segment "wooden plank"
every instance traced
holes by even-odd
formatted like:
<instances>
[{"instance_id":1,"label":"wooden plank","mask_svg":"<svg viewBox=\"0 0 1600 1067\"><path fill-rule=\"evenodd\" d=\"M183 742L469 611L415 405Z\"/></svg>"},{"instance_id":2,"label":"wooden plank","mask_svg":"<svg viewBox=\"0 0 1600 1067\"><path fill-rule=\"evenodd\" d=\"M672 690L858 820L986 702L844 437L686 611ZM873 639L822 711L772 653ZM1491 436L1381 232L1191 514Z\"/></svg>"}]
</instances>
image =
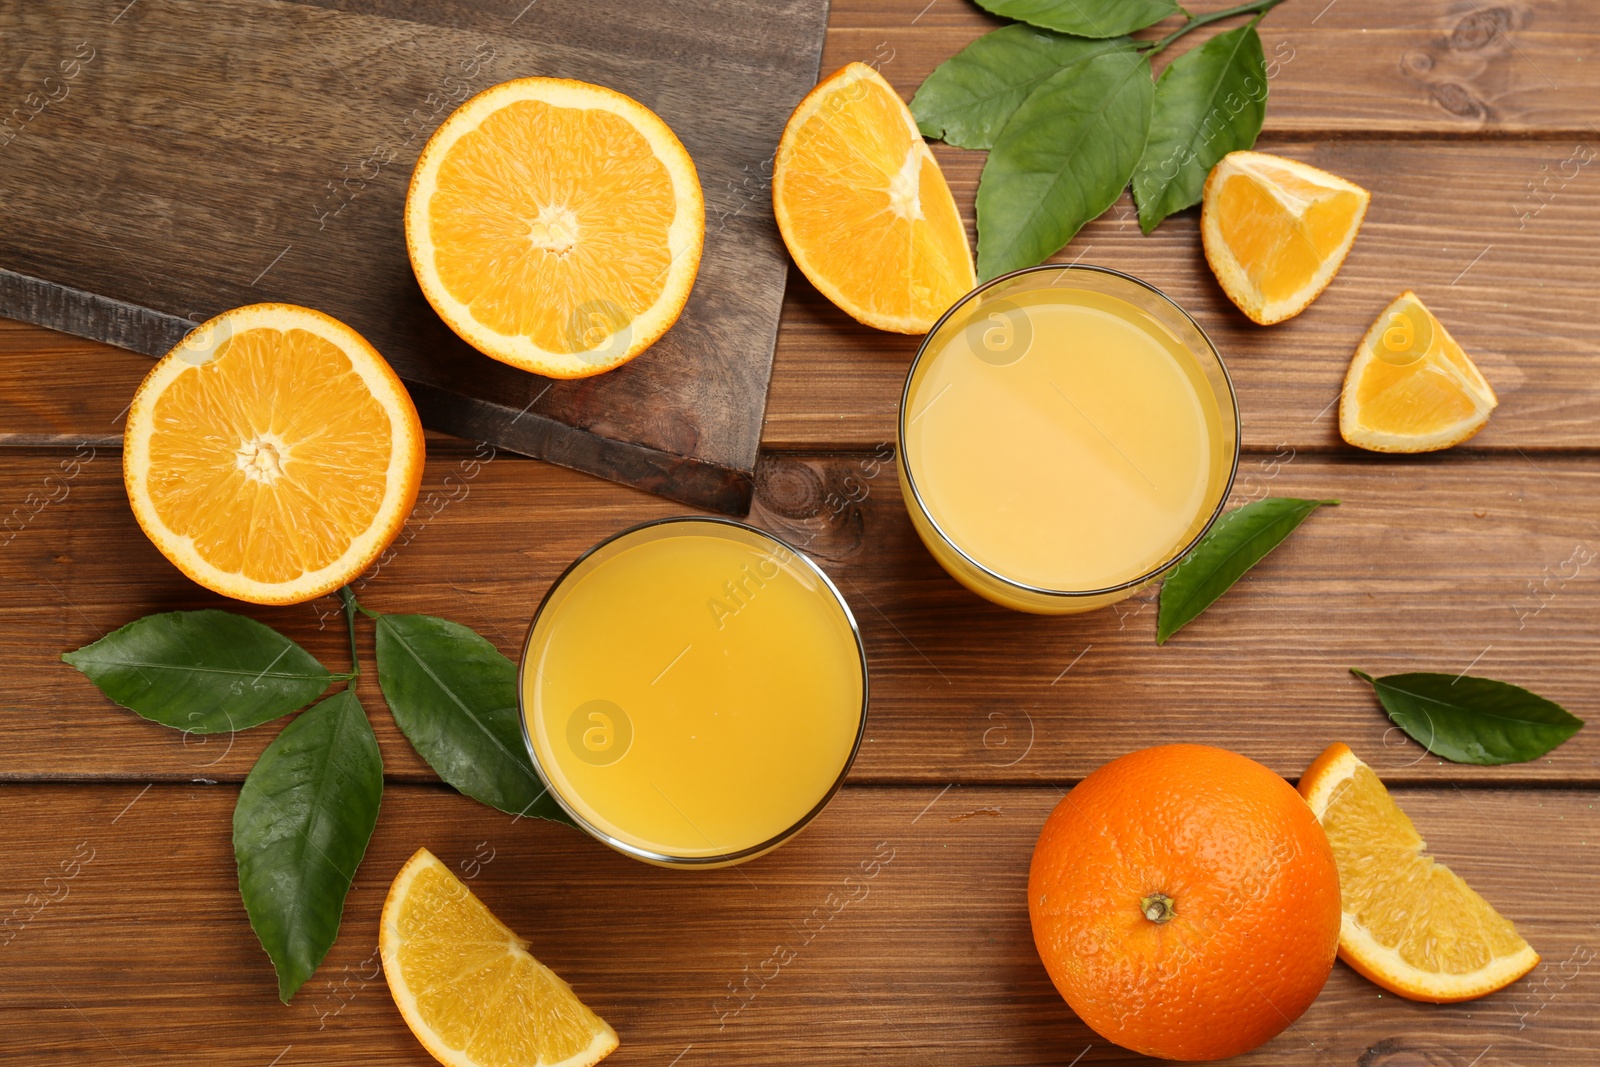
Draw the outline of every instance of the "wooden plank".
<instances>
[{"instance_id":1,"label":"wooden plank","mask_svg":"<svg viewBox=\"0 0 1600 1067\"><path fill-rule=\"evenodd\" d=\"M1491 3L1426 0L1399 6L1382 0L1299 0L1276 7L1259 26L1266 57L1276 60L1266 127L1268 137L1341 136L1424 132L1452 136L1595 135L1600 76L1591 60L1600 44L1600 32L1583 0L1514 0ZM822 64L828 72L852 60L874 62L908 96L934 67L1001 21L984 14L970 0L894 3L883 0L835 0ZM1197 30L1158 62L1158 67L1213 33L1237 24L1231 20L1216 30ZM1233 5L1225 0L1185 6L1199 14ZM1176 18L1139 36L1155 36L1181 24Z\"/></svg>"},{"instance_id":2,"label":"wooden plank","mask_svg":"<svg viewBox=\"0 0 1600 1067\"><path fill-rule=\"evenodd\" d=\"M152 365L143 355L21 322L0 318L0 361L5 369L0 375L0 440L59 440L69 449L80 441L120 441L123 427L121 419L139 383Z\"/></svg>"},{"instance_id":3,"label":"wooden plank","mask_svg":"<svg viewBox=\"0 0 1600 1067\"><path fill-rule=\"evenodd\" d=\"M0 786L0 815L9 827L0 903L31 918L2 946L0 1053L19 1062L170 1064L432 1063L403 1026L375 964L376 922L391 876L419 845L441 857L621 1034L612 1065L876 1061L891 1064L1094 1064L1148 1062L1109 1045L1079 1022L1052 988L1033 948L1024 899L1027 864L1040 825L1061 794L1053 788L846 788L806 833L768 857L723 872L666 871L628 860L564 827L511 818L435 788L391 785L331 955L288 1007L279 1004L271 970L239 903L228 829L237 788L126 783L109 786ZM1598 831L1593 793L1436 789L1400 795L1433 850L1504 911L1545 958L1530 978L1484 1000L1452 1006L1415 1004L1383 993L1338 963L1323 994L1291 1029L1237 1064L1587 1066L1597 1057L1593 922L1563 904L1584 898L1600 871L1592 840Z\"/></svg>"},{"instance_id":4,"label":"wooden plank","mask_svg":"<svg viewBox=\"0 0 1600 1067\"><path fill-rule=\"evenodd\" d=\"M1126 199L1085 230L1060 256L1122 269L1161 287L1198 318L1224 354L1239 390L1246 447L1274 451L1282 443L1301 450L1344 448L1337 437L1335 400L1354 347L1378 312L1404 287L1414 288L1477 360L1500 395L1501 407L1468 449L1511 453L1600 447L1600 384L1590 356L1600 345L1600 324L1591 312L1592 249L1600 239L1600 182L1587 164L1565 185L1559 175L1574 146L1568 142L1459 142L1343 141L1273 146L1277 150L1345 175L1376 193L1366 226L1338 279L1309 311L1271 329L1251 325L1223 296L1200 255L1195 212L1184 213L1143 238ZM785 301L763 439L767 448L871 448L893 439L896 406L917 339L870 330L851 321L795 273ZM117 419L149 365L143 359L0 320L0 442L74 433L97 440L121 431ZM969 220L983 154L940 148L938 152ZM1529 182L1551 183L1537 195L1527 192Z\"/></svg>"},{"instance_id":5,"label":"wooden plank","mask_svg":"<svg viewBox=\"0 0 1600 1067\"><path fill-rule=\"evenodd\" d=\"M440 0L282 4L235 0L138 5L112 18L96 0L70 0L45 11L13 7L0 12L0 31L12 46L1 65L20 100L0 123L0 181L8 216L0 236L0 313L153 354L164 352L189 324L231 307L270 299L317 306L362 331L409 382L425 423L719 510L742 513L748 506L787 261L769 210L752 210L744 185L776 142L785 114L815 81L827 0L708 0L689 9L669 4L640 23L631 4L548 0L529 16ZM412 275L401 227L406 180L427 137L457 103L496 82L533 74L583 78L619 88L660 112L694 155L708 202L707 240L696 287L678 324L645 356L594 380L553 382L490 360L459 340L428 307Z\"/></svg>"},{"instance_id":6,"label":"wooden plank","mask_svg":"<svg viewBox=\"0 0 1600 1067\"><path fill-rule=\"evenodd\" d=\"M1546 959L1530 978L1487 1000L1444 1008L1400 1001L1337 965L1325 993L1294 1029L1239 1063L1347 1063L1365 1067L1525 1067L1596 1062L1593 922L1566 914L1594 882L1600 751L1590 728L1537 764L1497 769L1442 764L1403 739L1344 668L1464 670L1523 683L1592 719L1594 624L1600 604L1600 445L1590 251L1600 237L1600 187L1592 181L1600 33L1578 0L1295 1L1261 24L1276 72L1264 146L1360 180L1376 194L1366 230L1337 284L1302 318L1267 331L1246 324L1218 292L1199 254L1192 211L1141 239L1125 200L1064 253L1147 277L1194 311L1222 347L1240 390L1248 449L1237 495L1339 496L1196 624L1157 649L1152 597L1073 619L1036 619L992 608L950 582L915 541L883 454L913 340L865 331L796 279L787 289L751 520L805 546L839 582L861 621L874 674L873 720L851 781L809 831L773 855L736 870L687 874L637 865L564 828L504 816L442 788L395 730L370 677L360 683L391 777L379 827L346 908L344 935L316 977L287 1008L239 904L227 827L239 781L278 725L227 738L184 738L111 706L56 656L145 611L205 606L235 607L284 629L337 670L348 656L331 601L272 611L234 605L199 591L159 558L131 521L120 487L120 419L146 358L0 320L0 525L0 672L0 818L8 827L0 880L0 1058L12 1062L431 1064L400 1022L374 964L374 925L390 876L419 844L441 855L622 1033L615 1064L829 1062L1087 1065L1136 1061L1082 1027L1051 988L1033 951L1021 889L1037 828L1066 785L1122 751L1177 739L1228 745L1293 778L1328 740L1347 740L1392 782L1432 848L1515 921ZM514 655L536 599L569 559L608 532L682 508L648 495L434 434L423 497L395 552L360 589L373 608L441 613L473 626ZM1407 461L1340 447L1330 409L1353 344L1376 312L1402 286L1418 290L1478 359L1503 405L1471 448ZM993 23L966 0L835 0L823 64L872 61L907 95L932 67ZM376 33L312 42L345 58L339 70L306 50L296 76L352 150L276 161L274 196L288 202L366 156L378 116L350 105L349 71L392 88L408 42ZM428 18L457 28L458 40L539 40L538 19L574 1L308 0L270 8L285 26ZM583 19L583 48L704 55L675 2ZM771 135L743 143L735 181L706 187L712 228L770 230L761 166L785 109L773 110ZM102 143L72 145L103 176L86 219L60 211L60 231L148 229L166 215L212 220L202 203L131 214ZM692 87L724 65L759 71L777 59L747 19L717 26L715 56L688 76ZM200 152L226 160L273 139L304 153L296 130L211 123ZM982 155L937 148L968 221ZM24 91L50 63L12 48L0 67ZM358 245L375 241L371 195L341 215ZM168 93L140 125L161 129L187 114L182 93ZM90 98L81 85L22 134L33 138ZM203 73L218 54L166 35L159 44ZM264 236L232 215L214 225L235 252ZM140 265L168 285L192 269L183 256L151 264ZM698 427L675 422L648 428L676 448ZM167 18L182 5L134 6L121 21ZM631 394L601 415L613 421L641 409ZM338 263L320 280L330 290L353 282ZM682 374L649 389L693 388Z\"/></svg>"},{"instance_id":7,"label":"wooden plank","mask_svg":"<svg viewBox=\"0 0 1600 1067\"><path fill-rule=\"evenodd\" d=\"M858 782L1068 781L1133 748L1181 739L1231 746L1292 777L1331 740L1348 741L1394 780L1600 783L1600 735L1592 726L1536 764L1470 769L1435 761L1390 727L1367 687L1346 673L1353 666L1378 674L1409 670L1468 671L1525 685L1593 720L1594 621L1600 613L1600 472L1590 458L1383 457L1357 463L1289 453L1250 459L1237 481L1240 500L1271 495L1342 498L1342 506L1319 513L1221 601L1164 647L1154 646L1154 593L1079 617L1038 618L993 607L957 586L928 556L909 525L892 466L870 455L769 458L760 469L753 521L806 548L838 582L862 625L872 673L871 722L853 775ZM203 593L157 555L127 511L116 452L79 453L17 451L0 470L0 575L11 593L0 606L0 669L8 683L0 724L0 777L241 778L275 731L269 728L202 741L147 723L109 703L56 657L148 612L205 606L233 607L282 628L336 670L349 659L333 597L291 608L255 609ZM602 537L637 522L681 510L667 502L543 464L457 450L430 461L421 500L393 555L358 586L361 600L378 610L440 614L474 627L515 658L537 599L571 559ZM374 711L388 772L400 778L431 778L381 710ZM360 690L371 708L383 707L369 677Z\"/></svg>"},{"instance_id":8,"label":"wooden plank","mask_svg":"<svg viewBox=\"0 0 1600 1067\"><path fill-rule=\"evenodd\" d=\"M1593 372L1591 355L1600 345L1600 323L1592 313L1593 248L1600 239L1600 165L1571 163L1574 142L1416 142L1383 140L1272 144L1269 149L1340 174L1372 190L1373 201L1361 234L1336 280L1310 309L1286 323L1264 329L1248 321L1223 294L1202 257L1196 209L1169 219L1150 236L1142 236L1127 195L1055 257L1123 270L1159 287L1197 318L1222 353L1239 393L1245 443L1251 447L1339 448L1336 399L1355 347L1384 307L1404 288L1416 290L1478 363L1501 397L1501 407L1469 448L1506 451L1600 446L1600 380ZM872 446L894 439L896 413L907 367L920 339L861 329L797 275L792 279L782 321L764 441L768 447ZM941 148L936 151L969 225L984 153ZM1591 151L1576 158L1597 158L1600 139L1590 138Z\"/></svg>"}]
</instances>

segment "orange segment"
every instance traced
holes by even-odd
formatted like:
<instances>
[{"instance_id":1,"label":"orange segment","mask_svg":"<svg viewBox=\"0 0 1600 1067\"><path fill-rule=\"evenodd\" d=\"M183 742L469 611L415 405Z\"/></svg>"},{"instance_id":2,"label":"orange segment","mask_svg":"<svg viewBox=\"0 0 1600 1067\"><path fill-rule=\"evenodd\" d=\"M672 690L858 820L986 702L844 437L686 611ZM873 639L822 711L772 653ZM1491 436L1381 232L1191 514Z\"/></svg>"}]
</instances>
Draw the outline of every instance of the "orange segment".
<instances>
[{"instance_id":1,"label":"orange segment","mask_svg":"<svg viewBox=\"0 0 1600 1067\"><path fill-rule=\"evenodd\" d=\"M508 928L430 851L420 848L397 875L387 896L380 923L379 946L385 975L397 1008L413 1033L434 1058L449 1067L592 1067L619 1046L615 1032L576 997L568 985L527 952L527 943Z\"/></svg>"},{"instance_id":2,"label":"orange segment","mask_svg":"<svg viewBox=\"0 0 1600 1067\"><path fill-rule=\"evenodd\" d=\"M1487 421L1498 401L1491 387L1457 342L1414 293L1405 291L1379 316L1359 345L1346 376L1340 403L1340 432L1347 443L1373 451L1411 453L1445 449L1472 437Z\"/></svg>"},{"instance_id":3,"label":"orange segment","mask_svg":"<svg viewBox=\"0 0 1600 1067\"><path fill-rule=\"evenodd\" d=\"M319 312L289 305L263 303L230 311L201 326L158 363L145 380L129 409L124 450L125 482L136 519L163 555L199 584L222 594L257 603L296 603L330 592L359 575L397 535L415 501L423 466L423 434L414 407L402 384L375 350L352 329Z\"/></svg>"},{"instance_id":4,"label":"orange segment","mask_svg":"<svg viewBox=\"0 0 1600 1067\"><path fill-rule=\"evenodd\" d=\"M1254 321L1267 325L1288 319L1308 307L1335 275L1354 241L1371 197L1367 191L1338 177L1296 161L1257 152L1233 152L1218 163L1207 180L1202 201L1202 238L1207 259L1227 295Z\"/></svg>"},{"instance_id":5,"label":"orange segment","mask_svg":"<svg viewBox=\"0 0 1600 1067\"><path fill-rule=\"evenodd\" d=\"M797 107L786 126L773 167L773 205L779 229L797 265L823 295L860 322L886 331L925 334L948 308L977 283L965 229L948 186L903 100L875 70L862 63L851 63L821 82Z\"/></svg>"},{"instance_id":6,"label":"orange segment","mask_svg":"<svg viewBox=\"0 0 1600 1067\"><path fill-rule=\"evenodd\" d=\"M611 89L563 79L529 78L498 85L464 103L433 135L418 161L407 197L406 234L413 267L425 296L453 330L485 354L530 371L565 378L589 376L619 366L652 344L679 316L694 281L703 245L704 205L694 164L672 131L646 107Z\"/></svg>"},{"instance_id":7,"label":"orange segment","mask_svg":"<svg viewBox=\"0 0 1600 1067\"><path fill-rule=\"evenodd\" d=\"M1309 767L1298 788L1325 829L1339 871L1342 915L1339 954L1348 965L1383 988L1413 1000L1451 1002L1477 998L1502 988L1531 971L1540 957L1502 916L1456 874L1423 853L1425 842L1374 772L1343 744L1333 744Z\"/></svg>"}]
</instances>

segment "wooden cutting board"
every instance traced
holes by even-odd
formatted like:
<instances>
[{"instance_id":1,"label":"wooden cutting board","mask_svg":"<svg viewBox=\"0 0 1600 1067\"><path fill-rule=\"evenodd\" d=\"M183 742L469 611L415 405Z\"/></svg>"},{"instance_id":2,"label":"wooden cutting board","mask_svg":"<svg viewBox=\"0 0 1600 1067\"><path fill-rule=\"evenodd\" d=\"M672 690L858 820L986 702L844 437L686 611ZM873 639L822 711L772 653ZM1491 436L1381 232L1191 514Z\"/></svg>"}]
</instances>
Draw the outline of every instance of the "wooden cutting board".
<instances>
[{"instance_id":1,"label":"wooden cutting board","mask_svg":"<svg viewBox=\"0 0 1600 1067\"><path fill-rule=\"evenodd\" d=\"M769 206L770 161L789 111L816 81L828 0L149 0L0 0L0 80L9 96L0 112L0 314L157 356L194 324L233 306L269 300L308 304L344 320L370 339L405 379L427 426L556 462L700 506L737 514L748 510L787 263ZM401 215L410 172L427 137L462 99L497 82L530 75L568 76L617 88L658 112L679 135L697 164L707 204L706 252L681 320L657 344L624 368L585 381L551 381L480 356L445 327L421 296L406 255ZM94 366L62 366L62 375L94 376Z\"/></svg>"}]
</instances>

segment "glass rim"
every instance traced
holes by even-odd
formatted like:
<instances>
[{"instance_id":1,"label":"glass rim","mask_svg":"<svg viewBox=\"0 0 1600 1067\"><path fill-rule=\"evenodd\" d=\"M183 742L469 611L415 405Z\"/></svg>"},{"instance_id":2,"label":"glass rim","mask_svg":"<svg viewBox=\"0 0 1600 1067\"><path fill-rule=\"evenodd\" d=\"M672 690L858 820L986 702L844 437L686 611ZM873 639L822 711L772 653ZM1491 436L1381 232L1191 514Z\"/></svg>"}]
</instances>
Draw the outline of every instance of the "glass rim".
<instances>
[{"instance_id":1,"label":"glass rim","mask_svg":"<svg viewBox=\"0 0 1600 1067\"><path fill-rule=\"evenodd\" d=\"M1178 303L1154 285L1132 275L1110 268L1087 264L1044 264L1018 269L983 282L964 295L943 314L923 338L909 366L901 397L897 422L898 463L920 515L943 544L976 570L1009 588L1027 594L1071 600L1092 598L1125 591L1144 585L1177 565L1205 536L1222 516L1236 479L1242 455L1242 427L1236 390L1222 354L1203 327ZM1170 558L1134 578L1115 585L1089 590L1058 590L1032 585L1007 577L977 560L951 538L930 512L917 485L905 444L908 405L912 383L933 339L948 320L986 290L1022 276L1041 272L1080 272L1110 276L1129 282L1157 297L1191 324L1209 349L1222 375L1233 416L1234 438L1233 454L1226 482L1211 515L1190 540Z\"/></svg>"},{"instance_id":2,"label":"glass rim","mask_svg":"<svg viewBox=\"0 0 1600 1067\"><path fill-rule=\"evenodd\" d=\"M578 828L602 843L633 858L665 866L699 867L726 866L763 854L788 840L814 820L842 787L863 742L867 723L870 693L868 661L859 625L844 596L829 576L807 554L772 533L727 517L682 515L643 521L606 536L579 555L552 581L533 613L517 666L517 708L519 725L529 757L546 793L552 797ZM536 628L554 595L578 568L598 552L620 540L652 528L676 524L696 524L734 528L770 542L789 552L817 576L842 612L855 644L862 688L857 732L839 773L816 803L788 828L757 844L729 852L703 856L678 856L649 849L615 838L578 813L553 783L538 754L531 735L525 701L525 673Z\"/></svg>"}]
</instances>

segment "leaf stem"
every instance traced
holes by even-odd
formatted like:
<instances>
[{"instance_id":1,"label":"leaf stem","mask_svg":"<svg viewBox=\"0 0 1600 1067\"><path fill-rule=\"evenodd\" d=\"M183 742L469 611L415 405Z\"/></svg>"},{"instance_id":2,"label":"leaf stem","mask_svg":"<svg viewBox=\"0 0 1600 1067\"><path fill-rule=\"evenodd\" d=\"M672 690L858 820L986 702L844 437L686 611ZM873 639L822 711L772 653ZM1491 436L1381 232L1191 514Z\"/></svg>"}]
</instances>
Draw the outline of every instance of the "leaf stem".
<instances>
[{"instance_id":1,"label":"leaf stem","mask_svg":"<svg viewBox=\"0 0 1600 1067\"><path fill-rule=\"evenodd\" d=\"M1253 13L1257 16L1254 21L1259 21L1260 17L1284 0L1251 0L1253 1L1197 17L1192 17L1185 24L1166 36L1155 41L1145 43L1138 47L1146 52L1147 57L1152 58L1180 38L1198 27L1239 15Z\"/></svg>"},{"instance_id":2,"label":"leaf stem","mask_svg":"<svg viewBox=\"0 0 1600 1067\"><path fill-rule=\"evenodd\" d=\"M352 669L349 677L353 681L360 676L359 656L357 647L355 617L357 611L364 611L349 588L349 586L339 588L339 594L342 602L348 630L352 662Z\"/></svg>"}]
</instances>

